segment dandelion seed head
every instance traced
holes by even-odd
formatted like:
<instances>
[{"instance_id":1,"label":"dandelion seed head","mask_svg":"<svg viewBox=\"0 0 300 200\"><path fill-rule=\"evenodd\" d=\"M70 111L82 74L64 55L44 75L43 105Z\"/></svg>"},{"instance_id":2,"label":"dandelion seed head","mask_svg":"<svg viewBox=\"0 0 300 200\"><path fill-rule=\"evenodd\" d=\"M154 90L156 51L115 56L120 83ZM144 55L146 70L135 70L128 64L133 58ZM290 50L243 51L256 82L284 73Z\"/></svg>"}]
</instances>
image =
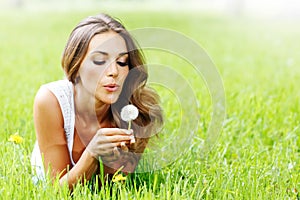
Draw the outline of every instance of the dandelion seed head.
<instances>
[{"instance_id":1,"label":"dandelion seed head","mask_svg":"<svg viewBox=\"0 0 300 200\"><path fill-rule=\"evenodd\" d=\"M139 112L137 108L133 105L129 104L131 105L127 105L122 108L121 112L121 116L122 120L128 122L134 120L138 117Z\"/></svg>"}]
</instances>

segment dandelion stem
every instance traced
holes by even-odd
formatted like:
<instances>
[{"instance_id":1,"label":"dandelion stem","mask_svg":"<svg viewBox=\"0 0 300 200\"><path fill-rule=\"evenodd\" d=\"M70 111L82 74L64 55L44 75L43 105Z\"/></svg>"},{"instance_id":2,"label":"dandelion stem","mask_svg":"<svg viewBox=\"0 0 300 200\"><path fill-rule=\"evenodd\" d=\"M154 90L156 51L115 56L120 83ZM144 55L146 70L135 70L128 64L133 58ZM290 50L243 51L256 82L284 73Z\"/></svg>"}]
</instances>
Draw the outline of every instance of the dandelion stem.
<instances>
[{"instance_id":1,"label":"dandelion stem","mask_svg":"<svg viewBox=\"0 0 300 200\"><path fill-rule=\"evenodd\" d=\"M132 129L131 128L131 120L127 123L129 123L128 126L128 130Z\"/></svg>"}]
</instances>

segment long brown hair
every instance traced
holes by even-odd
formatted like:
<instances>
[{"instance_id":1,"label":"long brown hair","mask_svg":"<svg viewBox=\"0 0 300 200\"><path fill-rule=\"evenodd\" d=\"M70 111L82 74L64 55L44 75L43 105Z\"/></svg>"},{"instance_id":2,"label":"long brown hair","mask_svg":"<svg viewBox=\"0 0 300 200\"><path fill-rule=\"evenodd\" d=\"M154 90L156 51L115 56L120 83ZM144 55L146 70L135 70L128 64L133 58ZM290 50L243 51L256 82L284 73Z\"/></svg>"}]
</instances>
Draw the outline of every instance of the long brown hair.
<instances>
[{"instance_id":1,"label":"long brown hair","mask_svg":"<svg viewBox=\"0 0 300 200\"><path fill-rule=\"evenodd\" d=\"M129 72L124 83L123 89L116 103L111 105L111 123L115 126L121 128L127 128L127 123L121 120L120 113L122 107L128 104L133 104L139 109L139 116L133 123L132 128L136 134L137 144L131 151L138 153L142 153L146 145L151 134L155 134L158 127L162 126L163 120L162 110L159 104L159 96L154 90L146 86L148 75L143 56L141 50L137 46L130 34L120 22L105 14L99 14L99 15L88 17L79 23L71 33L71 34L64 50L61 63L68 79L75 85L77 73L88 49L89 44L94 35L109 31L113 31L119 34L125 41L128 52L128 60Z\"/></svg>"}]
</instances>

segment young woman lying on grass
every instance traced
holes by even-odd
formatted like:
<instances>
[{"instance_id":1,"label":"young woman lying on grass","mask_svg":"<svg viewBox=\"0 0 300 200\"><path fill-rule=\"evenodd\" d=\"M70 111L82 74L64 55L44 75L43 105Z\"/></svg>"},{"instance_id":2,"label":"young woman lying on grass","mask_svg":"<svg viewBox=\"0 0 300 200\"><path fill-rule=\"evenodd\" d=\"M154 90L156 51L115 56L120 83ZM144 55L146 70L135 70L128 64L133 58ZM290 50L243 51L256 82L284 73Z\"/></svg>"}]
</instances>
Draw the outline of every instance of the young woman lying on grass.
<instances>
[{"instance_id":1,"label":"young woman lying on grass","mask_svg":"<svg viewBox=\"0 0 300 200\"><path fill-rule=\"evenodd\" d=\"M32 164L36 171L37 178L44 179L47 171L53 180L58 176L61 185L67 183L70 188L79 181L90 180L94 174L110 176L121 168L124 173L129 173L134 171L151 135L155 134L156 126L162 125L162 109L158 106L159 98L156 92L146 86L148 74L145 68L141 51L139 50L128 32L121 23L107 15L102 14L92 17L88 17L78 24L72 32L64 50L61 63L67 79L53 82L41 86L35 97L34 106L34 121L37 139L32 155ZM123 107L129 104L138 108L138 116L133 122L130 130L128 130L128 122L121 119L120 113ZM104 174L100 174L100 159L104 166Z\"/></svg>"}]
</instances>

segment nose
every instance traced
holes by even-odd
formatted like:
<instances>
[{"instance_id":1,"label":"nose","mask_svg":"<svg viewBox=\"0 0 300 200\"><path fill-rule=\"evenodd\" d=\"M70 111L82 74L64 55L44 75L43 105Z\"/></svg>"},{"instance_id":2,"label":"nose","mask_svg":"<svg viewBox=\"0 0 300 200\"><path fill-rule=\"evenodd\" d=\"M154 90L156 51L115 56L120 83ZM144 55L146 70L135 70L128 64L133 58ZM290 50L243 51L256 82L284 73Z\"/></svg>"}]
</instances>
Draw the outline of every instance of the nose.
<instances>
[{"instance_id":1,"label":"nose","mask_svg":"<svg viewBox=\"0 0 300 200\"><path fill-rule=\"evenodd\" d=\"M109 66L107 66L106 73L107 76L112 77L117 77L118 75L118 67L116 61L112 61L114 62L111 62Z\"/></svg>"}]
</instances>

